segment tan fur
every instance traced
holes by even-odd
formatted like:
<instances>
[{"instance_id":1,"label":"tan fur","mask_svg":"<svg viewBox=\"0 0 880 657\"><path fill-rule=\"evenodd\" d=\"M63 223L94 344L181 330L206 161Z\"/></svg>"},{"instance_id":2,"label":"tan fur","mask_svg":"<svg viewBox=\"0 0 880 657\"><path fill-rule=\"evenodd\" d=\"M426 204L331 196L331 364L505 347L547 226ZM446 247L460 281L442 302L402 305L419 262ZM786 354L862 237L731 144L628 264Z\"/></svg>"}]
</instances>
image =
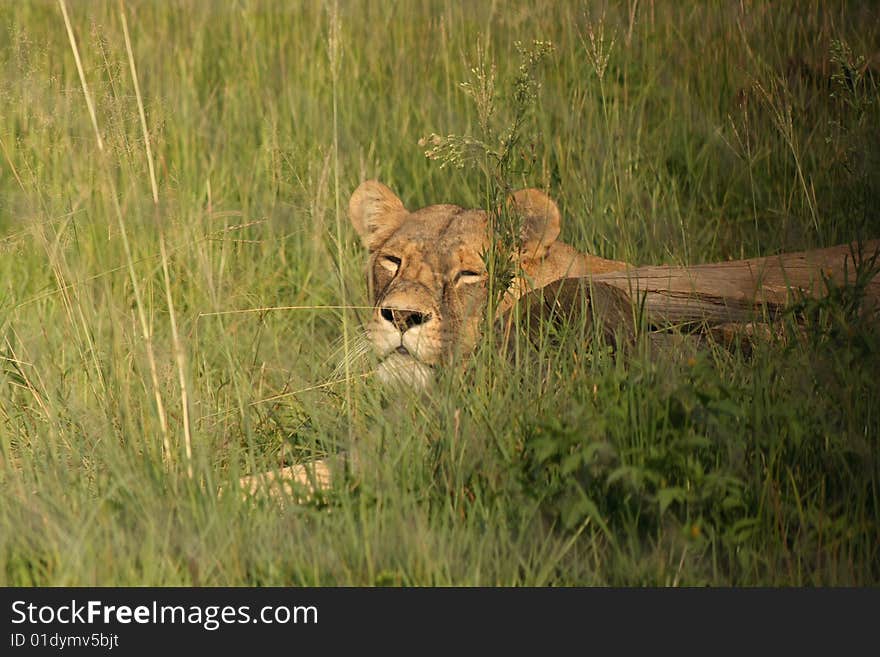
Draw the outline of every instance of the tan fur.
<instances>
[{"instance_id":1,"label":"tan fur","mask_svg":"<svg viewBox=\"0 0 880 657\"><path fill-rule=\"evenodd\" d=\"M433 367L470 353L476 347L482 315L488 300L485 268L482 255L489 245L487 214L482 210L468 210L454 205L432 205L410 213L390 189L378 181L365 181L354 191L349 204L350 219L369 252L368 276L374 309L365 329L380 361L379 374L383 381L395 380L421 388L431 383ZM520 273L503 300L502 310L511 306L521 295L560 279L626 269L627 264L579 253L557 239L560 231L560 212L552 199L537 189L526 189L514 193L507 201L522 218L521 251L514 256Z\"/></svg>"}]
</instances>

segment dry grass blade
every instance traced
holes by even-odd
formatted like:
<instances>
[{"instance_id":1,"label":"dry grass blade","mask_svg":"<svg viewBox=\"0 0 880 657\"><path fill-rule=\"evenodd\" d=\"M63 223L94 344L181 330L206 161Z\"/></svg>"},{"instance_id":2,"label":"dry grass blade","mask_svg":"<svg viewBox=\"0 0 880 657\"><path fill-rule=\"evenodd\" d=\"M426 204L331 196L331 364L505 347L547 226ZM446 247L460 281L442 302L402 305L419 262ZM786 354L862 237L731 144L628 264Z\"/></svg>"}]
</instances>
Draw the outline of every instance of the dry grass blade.
<instances>
[{"instance_id":1,"label":"dry grass blade","mask_svg":"<svg viewBox=\"0 0 880 657\"><path fill-rule=\"evenodd\" d=\"M75 38L68 14L65 0L58 0L66 28L85 99L95 133L97 142L98 150L102 152L104 151L103 143L98 126L96 114L91 95L89 91Z\"/></svg>"},{"instance_id":2,"label":"dry grass blade","mask_svg":"<svg viewBox=\"0 0 880 657\"><path fill-rule=\"evenodd\" d=\"M193 477L191 428L189 394L186 377L186 357L178 330L171 288L167 254L164 235L164 229L160 226L159 244L166 297L169 313L169 318L180 390L183 421L184 440L187 474L189 478ZM144 139L154 208L159 225L158 209L159 199L151 149L151 144L131 43L123 1L119 0L119 8L129 65L135 90L139 116Z\"/></svg>"},{"instance_id":3,"label":"dry grass blade","mask_svg":"<svg viewBox=\"0 0 880 657\"><path fill-rule=\"evenodd\" d=\"M134 59L123 1L119 0L119 8L127 54L135 92L141 126L144 138L152 194L154 205L158 205L159 201L157 184L156 179L151 148L151 142L147 125L144 107Z\"/></svg>"},{"instance_id":4,"label":"dry grass blade","mask_svg":"<svg viewBox=\"0 0 880 657\"><path fill-rule=\"evenodd\" d=\"M192 445L189 394L186 377L186 357L179 335L170 284L170 278L168 266L168 259L165 246L164 236L160 236L160 246L162 265L166 296L169 312L169 319L171 328L180 389L183 420L184 440L187 465L187 476L193 478L192 455Z\"/></svg>"},{"instance_id":5,"label":"dry grass blade","mask_svg":"<svg viewBox=\"0 0 880 657\"><path fill-rule=\"evenodd\" d=\"M164 457L167 460L171 458L171 451L166 412L159 385L158 372L152 340L152 332L147 320L141 291L134 268L132 253L113 175L108 170L106 159L101 158L101 163L108 175L113 206L122 239L128 269L135 297L137 312L147 353L147 357L161 431L163 439ZM105 151L95 113L93 101L89 91L72 27L68 15L65 0L58 0L63 15L86 103L91 117L98 149L102 156Z\"/></svg>"}]
</instances>

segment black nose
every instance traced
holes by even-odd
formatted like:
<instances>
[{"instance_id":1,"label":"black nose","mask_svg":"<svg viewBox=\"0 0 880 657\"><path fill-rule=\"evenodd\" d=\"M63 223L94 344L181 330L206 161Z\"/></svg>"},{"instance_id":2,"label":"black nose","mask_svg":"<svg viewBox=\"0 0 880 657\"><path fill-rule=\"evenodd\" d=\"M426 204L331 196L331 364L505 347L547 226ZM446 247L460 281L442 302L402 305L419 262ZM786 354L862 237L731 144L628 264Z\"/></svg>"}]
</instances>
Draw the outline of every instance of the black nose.
<instances>
[{"instance_id":1,"label":"black nose","mask_svg":"<svg viewBox=\"0 0 880 657\"><path fill-rule=\"evenodd\" d=\"M381 316L387 321L393 323L398 329L402 333L413 327L427 322L430 318L430 314L423 313L411 310L395 309L384 307L380 311Z\"/></svg>"}]
</instances>

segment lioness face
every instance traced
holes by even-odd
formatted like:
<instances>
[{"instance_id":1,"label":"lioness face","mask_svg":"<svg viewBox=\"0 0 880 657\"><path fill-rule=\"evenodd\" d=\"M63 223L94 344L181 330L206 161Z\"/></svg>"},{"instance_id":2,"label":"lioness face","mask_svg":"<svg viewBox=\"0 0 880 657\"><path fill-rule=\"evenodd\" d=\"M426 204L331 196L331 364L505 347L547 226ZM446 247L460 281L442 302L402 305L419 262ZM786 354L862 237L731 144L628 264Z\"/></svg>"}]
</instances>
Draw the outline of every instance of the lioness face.
<instances>
[{"instance_id":1,"label":"lioness face","mask_svg":"<svg viewBox=\"0 0 880 657\"><path fill-rule=\"evenodd\" d=\"M435 367L472 352L479 337L481 319L487 303L487 279L483 255L489 245L487 214L480 210L467 210L454 205L434 205L409 213L391 190L375 180L360 185L352 196L349 208L351 221L369 251L368 280L374 308L365 330L380 361L378 372L381 380L419 387L430 385ZM524 213L523 252L531 248L530 259L543 252L558 233L558 212L553 205L557 225L548 227L545 214L530 222L528 213ZM551 204L538 190L527 190L521 199L534 201L538 193Z\"/></svg>"}]
</instances>

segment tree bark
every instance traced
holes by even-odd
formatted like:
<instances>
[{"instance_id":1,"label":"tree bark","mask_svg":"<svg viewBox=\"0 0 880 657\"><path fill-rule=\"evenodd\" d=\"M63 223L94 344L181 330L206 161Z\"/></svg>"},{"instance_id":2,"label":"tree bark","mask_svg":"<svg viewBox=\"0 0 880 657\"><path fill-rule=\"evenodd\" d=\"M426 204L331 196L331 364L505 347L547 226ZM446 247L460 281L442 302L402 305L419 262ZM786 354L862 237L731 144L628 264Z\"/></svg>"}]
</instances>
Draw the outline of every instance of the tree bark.
<instances>
[{"instance_id":1,"label":"tree bark","mask_svg":"<svg viewBox=\"0 0 880 657\"><path fill-rule=\"evenodd\" d=\"M524 296L517 305L529 309L529 324L537 325L551 314L570 316L586 305L592 305L594 316L598 311L613 328L631 331L633 322L641 320L651 327L702 324L710 327L771 321L794 302L804 298L822 298L836 287L859 285L863 288L862 313L880 320L880 240L872 240L859 245L854 243L816 250L735 261L687 266L649 266L579 278L563 279Z\"/></svg>"}]
</instances>

